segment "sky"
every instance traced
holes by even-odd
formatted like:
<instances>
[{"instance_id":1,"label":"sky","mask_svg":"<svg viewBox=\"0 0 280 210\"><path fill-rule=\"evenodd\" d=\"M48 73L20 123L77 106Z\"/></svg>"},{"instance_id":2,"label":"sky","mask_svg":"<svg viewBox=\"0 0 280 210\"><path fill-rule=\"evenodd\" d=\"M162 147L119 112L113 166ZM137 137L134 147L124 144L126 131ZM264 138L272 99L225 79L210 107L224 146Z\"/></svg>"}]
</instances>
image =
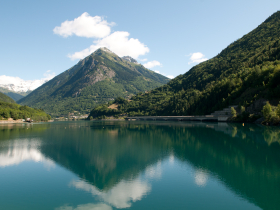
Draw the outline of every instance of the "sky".
<instances>
[{"instance_id":1,"label":"sky","mask_svg":"<svg viewBox=\"0 0 280 210\"><path fill-rule=\"evenodd\" d=\"M0 0L0 22L1 26L0 41L0 83L6 80L17 81L33 81L48 79L60 74L74 65L81 59L100 47L106 47L120 56L129 55L148 68L159 73L172 78L185 73L197 64L215 56L230 44L258 26L271 15L280 9L280 0L174 0L170 1L154 0L143 0L139 1L129 0L47 0L43 1L33 0Z\"/></svg>"}]
</instances>

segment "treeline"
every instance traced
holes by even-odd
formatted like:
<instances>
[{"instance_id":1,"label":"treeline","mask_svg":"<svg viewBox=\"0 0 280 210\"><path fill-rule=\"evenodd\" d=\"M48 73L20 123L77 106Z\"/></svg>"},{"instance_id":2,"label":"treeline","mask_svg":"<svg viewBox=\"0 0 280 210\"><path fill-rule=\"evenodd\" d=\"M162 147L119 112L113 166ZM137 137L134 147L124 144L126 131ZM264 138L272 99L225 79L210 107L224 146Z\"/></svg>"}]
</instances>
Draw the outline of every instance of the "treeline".
<instances>
[{"instance_id":1,"label":"treeline","mask_svg":"<svg viewBox=\"0 0 280 210\"><path fill-rule=\"evenodd\" d=\"M51 119L50 115L46 114L43 110L39 109L34 109L27 106L22 106L14 103L0 102L0 120L11 118L15 119L13 120L21 119L25 119L30 118L35 121L47 121Z\"/></svg>"},{"instance_id":2,"label":"treeline","mask_svg":"<svg viewBox=\"0 0 280 210\"><path fill-rule=\"evenodd\" d=\"M240 39L231 44L217 56L194 67L183 75L177 77L164 86L155 89L147 93L139 93L131 98L131 102L122 104L118 108L120 113L128 115L192 115L209 114L217 110L220 110L230 105L237 105L247 107L256 100L262 98L269 100L279 101L280 95L280 12L276 12L257 28Z\"/></svg>"},{"instance_id":3,"label":"treeline","mask_svg":"<svg viewBox=\"0 0 280 210\"><path fill-rule=\"evenodd\" d=\"M268 101L265 106L263 108L262 112L265 119L264 124L267 124L278 125L280 121L280 104L279 102L278 106L271 106L271 105Z\"/></svg>"},{"instance_id":4,"label":"treeline","mask_svg":"<svg viewBox=\"0 0 280 210\"><path fill-rule=\"evenodd\" d=\"M111 116L115 118L119 118L123 110L122 107L127 104L128 104L128 100L125 99L121 97L119 97L114 100L109 102L109 103L97 106L96 108L92 110L88 118L89 120L96 119L104 119L108 116ZM113 109L109 108L108 107L113 104L117 105L118 108L117 109Z\"/></svg>"}]
</instances>

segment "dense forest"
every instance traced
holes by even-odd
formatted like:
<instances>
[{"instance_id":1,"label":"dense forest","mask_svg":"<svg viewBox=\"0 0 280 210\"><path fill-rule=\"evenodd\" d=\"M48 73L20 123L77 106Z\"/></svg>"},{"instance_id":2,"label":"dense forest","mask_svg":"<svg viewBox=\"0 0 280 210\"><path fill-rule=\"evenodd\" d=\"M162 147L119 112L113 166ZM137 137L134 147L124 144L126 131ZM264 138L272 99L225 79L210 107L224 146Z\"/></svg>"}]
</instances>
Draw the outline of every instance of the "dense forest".
<instances>
[{"instance_id":1,"label":"dense forest","mask_svg":"<svg viewBox=\"0 0 280 210\"><path fill-rule=\"evenodd\" d=\"M105 48L100 48L68 70L62 73L35 90L27 96L19 101L19 104L31 106L37 108L42 108L48 113L53 116L67 116L69 112L71 113L75 111L83 113L88 113L96 106L114 99L118 97L122 97L129 98L139 92L143 92L148 91L167 83L169 79L146 68L140 64L128 61L122 58Z\"/></svg>"},{"instance_id":2,"label":"dense forest","mask_svg":"<svg viewBox=\"0 0 280 210\"><path fill-rule=\"evenodd\" d=\"M139 93L132 97L130 101L122 101L118 106L117 110L113 110L107 109L108 105L102 105L93 110L90 116L93 118L112 115L117 116L121 114L132 115L190 115L209 114L214 111L224 108L230 105L238 105L246 107L255 101L262 98L272 101L278 104L280 96L280 10L270 17L263 23L254 30L231 44L219 54L213 58L197 65L183 75L178 76L167 84L153 90L147 93Z\"/></svg>"},{"instance_id":3,"label":"dense forest","mask_svg":"<svg viewBox=\"0 0 280 210\"><path fill-rule=\"evenodd\" d=\"M50 115L46 114L43 110L39 109L34 109L27 106L22 106L15 103L14 100L2 93L0 93L0 120L11 118L15 119L13 120L21 119L25 119L30 118L34 120L35 121L46 121L51 119Z\"/></svg>"}]
</instances>

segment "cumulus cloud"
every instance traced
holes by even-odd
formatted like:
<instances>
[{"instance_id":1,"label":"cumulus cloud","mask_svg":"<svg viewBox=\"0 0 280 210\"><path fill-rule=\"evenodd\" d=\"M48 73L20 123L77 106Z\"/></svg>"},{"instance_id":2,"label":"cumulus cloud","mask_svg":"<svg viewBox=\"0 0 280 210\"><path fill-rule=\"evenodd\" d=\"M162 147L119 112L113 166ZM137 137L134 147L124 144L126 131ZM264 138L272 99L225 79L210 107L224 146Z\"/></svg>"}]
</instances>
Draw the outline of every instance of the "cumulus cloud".
<instances>
[{"instance_id":1,"label":"cumulus cloud","mask_svg":"<svg viewBox=\"0 0 280 210\"><path fill-rule=\"evenodd\" d=\"M143 66L149 69L154 67L157 66L162 66L162 65L159 61L153 60L155 61L146 62L148 63L143 64Z\"/></svg>"},{"instance_id":2,"label":"cumulus cloud","mask_svg":"<svg viewBox=\"0 0 280 210\"><path fill-rule=\"evenodd\" d=\"M52 79L55 75L55 73L48 70L43 75L44 77L40 79L34 80L24 80L18 77L15 77L3 75L0 76L0 87L6 88L6 89L17 92L26 92L30 90L33 90L37 88L46 82Z\"/></svg>"},{"instance_id":3,"label":"cumulus cloud","mask_svg":"<svg viewBox=\"0 0 280 210\"><path fill-rule=\"evenodd\" d=\"M188 56L190 56L190 62L187 64L196 63L200 63L205 61L209 59L204 56L206 55L204 55L200 52L195 52L197 53L192 53Z\"/></svg>"},{"instance_id":4,"label":"cumulus cloud","mask_svg":"<svg viewBox=\"0 0 280 210\"><path fill-rule=\"evenodd\" d=\"M74 54L67 56L69 57L73 60L78 59L82 59L102 47L105 47L109 49L116 54L121 57L126 56L130 56L133 58L137 59L140 55L144 55L149 52L149 48L138 40L139 39L129 38L130 33L123 31L116 31L108 36L103 38L93 42L95 43L88 48L87 48L79 52L75 52Z\"/></svg>"},{"instance_id":5,"label":"cumulus cloud","mask_svg":"<svg viewBox=\"0 0 280 210\"><path fill-rule=\"evenodd\" d=\"M96 16L92 17L86 12L80 16L71 21L66 20L65 22L61 23L61 26L56 26L53 30L54 33L64 37L66 37L74 35L81 37L94 38L102 38L107 36L111 33L111 29L110 26L114 24L113 23L109 23L101 17L100 16Z\"/></svg>"},{"instance_id":6,"label":"cumulus cloud","mask_svg":"<svg viewBox=\"0 0 280 210\"><path fill-rule=\"evenodd\" d=\"M111 27L116 23L109 23L100 16L96 16L92 17L86 12L80 16L71 21L65 20L60 26L56 26L53 30L54 33L64 37L75 35L81 37L94 38L93 45L92 45L85 49L68 55L72 60L78 59L82 59L89 55L98 49L102 47L106 47L107 48L121 57L124 56L130 56L136 59L140 56L145 54L149 52L149 48L145 44L141 43L138 39L133 38L129 38L129 33L125 31L117 31L111 34Z\"/></svg>"}]
</instances>

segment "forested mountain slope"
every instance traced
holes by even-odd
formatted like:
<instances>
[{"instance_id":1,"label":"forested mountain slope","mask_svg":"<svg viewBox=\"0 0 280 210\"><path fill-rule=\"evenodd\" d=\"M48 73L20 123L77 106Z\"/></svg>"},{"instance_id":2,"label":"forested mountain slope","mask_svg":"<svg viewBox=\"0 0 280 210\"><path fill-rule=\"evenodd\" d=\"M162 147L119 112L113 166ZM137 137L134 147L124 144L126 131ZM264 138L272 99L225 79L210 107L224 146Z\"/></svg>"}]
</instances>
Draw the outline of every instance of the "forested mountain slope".
<instances>
[{"instance_id":1,"label":"forested mountain slope","mask_svg":"<svg viewBox=\"0 0 280 210\"><path fill-rule=\"evenodd\" d=\"M0 102L15 103L15 101L13 99L1 92L0 93Z\"/></svg>"},{"instance_id":2,"label":"forested mountain slope","mask_svg":"<svg viewBox=\"0 0 280 210\"><path fill-rule=\"evenodd\" d=\"M6 95L0 92L0 120L4 119L13 118L14 120L21 119L31 118L36 121L46 121L51 119L51 117L42 110L38 109L34 109L27 106L22 106L15 103L15 101Z\"/></svg>"},{"instance_id":3,"label":"forested mountain slope","mask_svg":"<svg viewBox=\"0 0 280 210\"><path fill-rule=\"evenodd\" d=\"M134 62L131 62L126 59L122 59L112 52L105 48L101 48L96 51L84 59L78 62L76 65L64 72L54 78L35 90L26 97L20 100L19 103L38 108L42 108L48 113L54 116L66 115L70 112L77 111L83 113L89 113L91 109L97 105L121 96L122 97L128 98L139 92L144 92L160 86L167 83L169 79L161 75L147 69L141 65Z\"/></svg>"},{"instance_id":4,"label":"forested mountain slope","mask_svg":"<svg viewBox=\"0 0 280 210\"><path fill-rule=\"evenodd\" d=\"M17 101L21 99L27 95L29 95L27 94L31 91L27 92L18 92L12 91L8 89L1 87L0 88L0 92L3 93L11 98L15 101Z\"/></svg>"},{"instance_id":5,"label":"forested mountain slope","mask_svg":"<svg viewBox=\"0 0 280 210\"><path fill-rule=\"evenodd\" d=\"M231 44L219 54L217 56L194 67L183 75L177 77L164 86L155 89L148 93L140 93L132 97L130 102L119 104L118 110L112 111L116 114L121 113L126 113L130 115L184 115L207 114L233 104L247 106L259 98L274 99L279 101L280 95L280 10L271 16L264 22L254 30ZM109 109L105 106L92 110L92 116L96 117L107 113L111 114Z\"/></svg>"}]
</instances>

